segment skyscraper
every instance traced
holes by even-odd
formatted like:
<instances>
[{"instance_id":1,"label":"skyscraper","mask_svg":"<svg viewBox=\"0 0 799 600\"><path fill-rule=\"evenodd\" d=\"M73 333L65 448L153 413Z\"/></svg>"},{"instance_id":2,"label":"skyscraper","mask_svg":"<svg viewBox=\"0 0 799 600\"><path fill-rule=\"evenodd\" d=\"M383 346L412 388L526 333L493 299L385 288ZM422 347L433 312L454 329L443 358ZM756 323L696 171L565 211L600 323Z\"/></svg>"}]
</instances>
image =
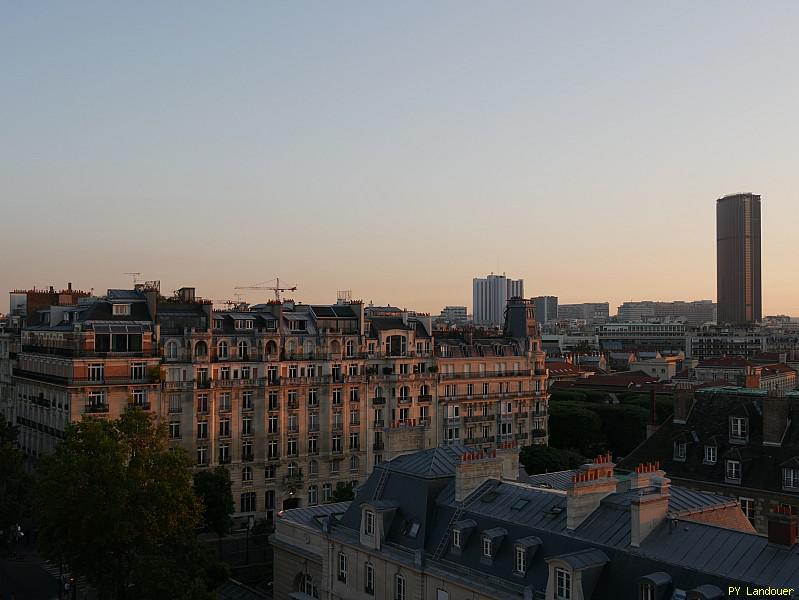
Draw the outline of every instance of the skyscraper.
<instances>
[{"instance_id":1,"label":"skyscraper","mask_svg":"<svg viewBox=\"0 0 799 600\"><path fill-rule=\"evenodd\" d=\"M762 317L761 294L761 200L759 195L745 193L726 196L717 201L717 285L718 319L720 323L739 323L760 321Z\"/></svg>"},{"instance_id":2,"label":"skyscraper","mask_svg":"<svg viewBox=\"0 0 799 600\"><path fill-rule=\"evenodd\" d=\"M484 278L473 278L473 320L476 325L484 325L500 327L504 324L505 312L508 299L515 297L523 297L523 280L515 280L509 279L504 275L496 275L492 274Z\"/></svg>"},{"instance_id":3,"label":"skyscraper","mask_svg":"<svg viewBox=\"0 0 799 600\"><path fill-rule=\"evenodd\" d=\"M539 323L544 324L550 321L557 320L558 316L558 296L539 296L534 298L536 315L536 319Z\"/></svg>"}]
</instances>

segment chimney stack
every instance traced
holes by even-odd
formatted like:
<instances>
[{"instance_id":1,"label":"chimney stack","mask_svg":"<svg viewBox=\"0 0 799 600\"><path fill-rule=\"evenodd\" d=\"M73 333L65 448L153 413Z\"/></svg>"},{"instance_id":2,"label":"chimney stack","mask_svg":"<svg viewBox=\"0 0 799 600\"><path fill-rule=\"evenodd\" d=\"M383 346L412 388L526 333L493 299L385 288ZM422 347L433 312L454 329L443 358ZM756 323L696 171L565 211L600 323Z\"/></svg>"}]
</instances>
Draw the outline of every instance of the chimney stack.
<instances>
[{"instance_id":1,"label":"chimney stack","mask_svg":"<svg viewBox=\"0 0 799 600\"><path fill-rule=\"evenodd\" d=\"M639 547L649 534L667 518L669 510L670 488L670 481L662 470L652 474L649 488L642 488L641 495L632 500L631 507L631 536L630 543L632 547Z\"/></svg>"},{"instance_id":2,"label":"chimney stack","mask_svg":"<svg viewBox=\"0 0 799 600\"><path fill-rule=\"evenodd\" d=\"M503 459L497 456L496 450L489 452L471 452L461 455L460 461L455 470L455 500L461 502L472 492L488 479L501 479L503 474Z\"/></svg>"},{"instance_id":3,"label":"chimney stack","mask_svg":"<svg viewBox=\"0 0 799 600\"><path fill-rule=\"evenodd\" d=\"M787 430L789 423L790 410L789 399L785 397L785 391L781 389L775 390L769 392L768 396L763 399L763 446L781 446L784 435Z\"/></svg>"},{"instance_id":4,"label":"chimney stack","mask_svg":"<svg viewBox=\"0 0 799 600\"><path fill-rule=\"evenodd\" d=\"M675 393L673 423L685 424L686 423L694 402L694 395L691 385L687 383L678 383L677 388Z\"/></svg>"},{"instance_id":5,"label":"chimney stack","mask_svg":"<svg viewBox=\"0 0 799 600\"><path fill-rule=\"evenodd\" d=\"M580 466L567 489L567 530L574 530L598 507L602 499L617 490L617 481L614 475L615 465L612 461L611 454L597 456L591 463Z\"/></svg>"},{"instance_id":6,"label":"chimney stack","mask_svg":"<svg viewBox=\"0 0 799 600\"><path fill-rule=\"evenodd\" d=\"M793 547L797 541L797 516L793 514L790 507L776 507L773 513L768 516L768 543L782 546Z\"/></svg>"}]
</instances>

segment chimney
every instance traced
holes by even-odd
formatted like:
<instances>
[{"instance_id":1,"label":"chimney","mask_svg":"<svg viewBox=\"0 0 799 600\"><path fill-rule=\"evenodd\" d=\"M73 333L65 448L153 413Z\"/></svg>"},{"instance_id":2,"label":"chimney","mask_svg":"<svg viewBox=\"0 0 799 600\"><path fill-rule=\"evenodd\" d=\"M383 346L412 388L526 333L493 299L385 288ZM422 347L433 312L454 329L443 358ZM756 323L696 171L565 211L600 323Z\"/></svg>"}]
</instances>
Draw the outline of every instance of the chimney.
<instances>
[{"instance_id":1,"label":"chimney","mask_svg":"<svg viewBox=\"0 0 799 600\"><path fill-rule=\"evenodd\" d=\"M68 282L68 288L67 288L70 293L72 290L72 283L70 282Z\"/></svg>"},{"instance_id":2,"label":"chimney","mask_svg":"<svg viewBox=\"0 0 799 600\"><path fill-rule=\"evenodd\" d=\"M515 442L503 442L496 451L497 455L502 460L502 478L508 480L517 481L519 477L519 448Z\"/></svg>"},{"instance_id":3,"label":"chimney","mask_svg":"<svg viewBox=\"0 0 799 600\"><path fill-rule=\"evenodd\" d=\"M503 459L497 456L496 450L489 452L472 452L461 455L460 461L455 470L455 500L461 502L472 492L488 479L501 479L503 474Z\"/></svg>"},{"instance_id":4,"label":"chimney","mask_svg":"<svg viewBox=\"0 0 799 600\"><path fill-rule=\"evenodd\" d=\"M744 369L745 375L744 387L748 389L759 389L760 385L760 379L761 377L759 368L756 368L748 364Z\"/></svg>"},{"instance_id":5,"label":"chimney","mask_svg":"<svg viewBox=\"0 0 799 600\"><path fill-rule=\"evenodd\" d=\"M596 456L592 463L582 465L573 476L567 490L567 529L574 530L598 507L602 499L617 490L617 481L614 475L615 464L611 461L611 454Z\"/></svg>"},{"instance_id":6,"label":"chimney","mask_svg":"<svg viewBox=\"0 0 799 600\"><path fill-rule=\"evenodd\" d=\"M763 446L781 446L784 435L790 423L789 415L790 411L789 399L785 397L785 392L783 389L775 390L769 392L768 396L763 399Z\"/></svg>"},{"instance_id":7,"label":"chimney","mask_svg":"<svg viewBox=\"0 0 799 600\"><path fill-rule=\"evenodd\" d=\"M641 494L631 502L631 536L630 543L632 547L639 547L649 534L667 518L669 509L670 489L670 481L661 470L652 475L650 487L642 488Z\"/></svg>"},{"instance_id":8,"label":"chimney","mask_svg":"<svg viewBox=\"0 0 799 600\"><path fill-rule=\"evenodd\" d=\"M797 516L793 514L790 507L782 508L778 506L768 517L768 540L770 544L789 547L793 547L797 541Z\"/></svg>"},{"instance_id":9,"label":"chimney","mask_svg":"<svg viewBox=\"0 0 799 600\"><path fill-rule=\"evenodd\" d=\"M694 399L693 391L689 383L678 383L677 388L675 393L673 423L685 424L693 406Z\"/></svg>"}]
</instances>

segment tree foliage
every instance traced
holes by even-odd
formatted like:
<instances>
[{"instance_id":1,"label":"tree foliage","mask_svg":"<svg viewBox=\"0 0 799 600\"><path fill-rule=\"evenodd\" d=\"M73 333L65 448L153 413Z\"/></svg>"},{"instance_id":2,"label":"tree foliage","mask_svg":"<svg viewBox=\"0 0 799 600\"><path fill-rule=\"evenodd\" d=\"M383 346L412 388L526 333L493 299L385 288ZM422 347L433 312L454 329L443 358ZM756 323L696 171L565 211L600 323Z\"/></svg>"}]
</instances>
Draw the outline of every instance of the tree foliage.
<instances>
[{"instance_id":1,"label":"tree foliage","mask_svg":"<svg viewBox=\"0 0 799 600\"><path fill-rule=\"evenodd\" d=\"M575 449L585 456L591 456L604 451L606 444L606 439L602 429L602 422L599 416L591 409L597 405L592 403L564 402L554 402L549 405L550 412L549 423L549 437L550 445L559 449Z\"/></svg>"},{"instance_id":2,"label":"tree foliage","mask_svg":"<svg viewBox=\"0 0 799 600\"><path fill-rule=\"evenodd\" d=\"M552 472L578 468L586 459L577 451L569 449L559 449L547 446L539 445L530 445L522 448L520 455L520 462L528 474L534 474Z\"/></svg>"},{"instance_id":3,"label":"tree foliage","mask_svg":"<svg viewBox=\"0 0 799 600\"><path fill-rule=\"evenodd\" d=\"M352 482L338 482L332 493L332 498L333 502L340 502L349 501L354 499L354 487Z\"/></svg>"},{"instance_id":4,"label":"tree foliage","mask_svg":"<svg viewBox=\"0 0 799 600\"><path fill-rule=\"evenodd\" d=\"M36 491L36 507L41 529L39 538L41 549L49 559L67 562L73 572L86 577L102 598L125 600L129 598L162 598L194 599L207 597L206 591L218 583L219 573L198 546L194 530L201 518L202 506L193 491L189 460L185 452L169 450L165 428L156 425L152 417L141 410L131 410L115 421L89 418L68 427L65 441L58 445L54 454L41 460Z\"/></svg>"},{"instance_id":5,"label":"tree foliage","mask_svg":"<svg viewBox=\"0 0 799 600\"><path fill-rule=\"evenodd\" d=\"M0 546L11 544L13 540L12 529L22 522L29 514L32 486L32 481L24 467L24 455L13 446L16 439L17 430L0 417L0 533Z\"/></svg>"}]
</instances>

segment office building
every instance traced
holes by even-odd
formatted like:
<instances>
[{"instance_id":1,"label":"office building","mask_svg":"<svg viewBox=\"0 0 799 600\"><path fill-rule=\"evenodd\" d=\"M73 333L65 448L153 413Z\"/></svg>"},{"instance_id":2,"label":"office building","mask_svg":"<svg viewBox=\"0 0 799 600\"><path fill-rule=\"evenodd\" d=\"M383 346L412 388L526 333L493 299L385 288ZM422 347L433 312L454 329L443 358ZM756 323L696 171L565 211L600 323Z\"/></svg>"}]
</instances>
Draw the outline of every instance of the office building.
<instances>
[{"instance_id":1,"label":"office building","mask_svg":"<svg viewBox=\"0 0 799 600\"><path fill-rule=\"evenodd\" d=\"M442 310L439 316L436 320L441 323L449 325L463 325L468 321L467 308L466 306L445 306Z\"/></svg>"},{"instance_id":2,"label":"office building","mask_svg":"<svg viewBox=\"0 0 799 600\"><path fill-rule=\"evenodd\" d=\"M720 323L736 324L762 321L761 292L761 199L759 195L746 193L726 196L717 201L717 287L718 319Z\"/></svg>"},{"instance_id":3,"label":"office building","mask_svg":"<svg viewBox=\"0 0 799 600\"><path fill-rule=\"evenodd\" d=\"M605 323L609 318L609 302L603 302L599 303L560 304L558 304L558 320L569 320L584 321L588 326L598 323Z\"/></svg>"},{"instance_id":4,"label":"office building","mask_svg":"<svg viewBox=\"0 0 799 600\"><path fill-rule=\"evenodd\" d=\"M646 301L626 302L618 307L618 319L623 322L668 321L680 321L689 326L696 327L716 321L717 313L715 303L709 300L701 300L688 302L681 301L665 302Z\"/></svg>"},{"instance_id":5,"label":"office building","mask_svg":"<svg viewBox=\"0 0 799 600\"><path fill-rule=\"evenodd\" d=\"M522 279L516 280L510 279L503 275L491 274L485 278L473 278L473 319L475 325L494 327L502 327L504 323L505 312L508 300L515 297L524 297L524 283Z\"/></svg>"},{"instance_id":6,"label":"office building","mask_svg":"<svg viewBox=\"0 0 799 600\"><path fill-rule=\"evenodd\" d=\"M558 319L558 296L538 296L533 299L534 301L536 313L536 318L541 325Z\"/></svg>"}]
</instances>

